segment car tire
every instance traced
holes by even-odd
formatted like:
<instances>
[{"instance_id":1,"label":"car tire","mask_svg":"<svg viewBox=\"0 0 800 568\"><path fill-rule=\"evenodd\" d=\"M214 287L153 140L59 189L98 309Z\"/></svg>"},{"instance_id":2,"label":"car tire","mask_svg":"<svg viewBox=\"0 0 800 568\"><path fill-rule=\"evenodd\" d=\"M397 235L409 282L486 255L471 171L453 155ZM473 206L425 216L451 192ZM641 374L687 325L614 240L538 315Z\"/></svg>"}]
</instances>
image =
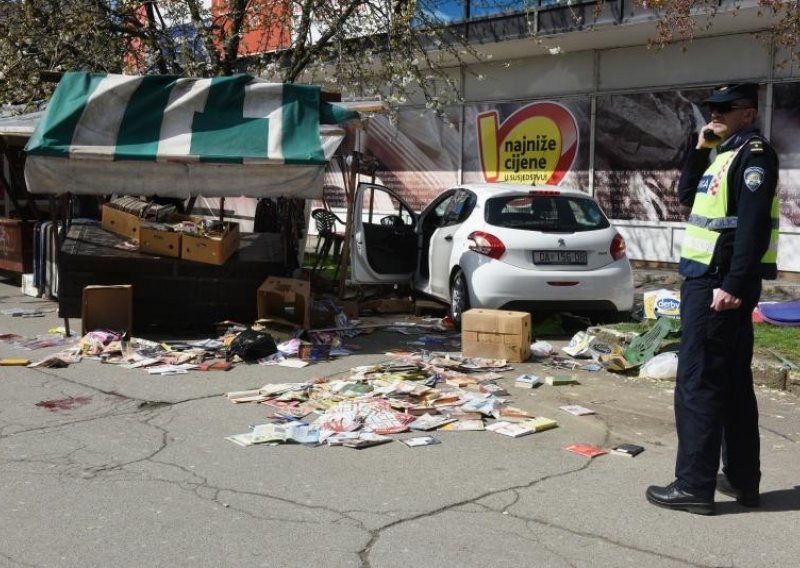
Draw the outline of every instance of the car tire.
<instances>
[{"instance_id":1,"label":"car tire","mask_svg":"<svg viewBox=\"0 0 800 568\"><path fill-rule=\"evenodd\" d=\"M621 311L609 310L594 315L591 319L594 325L613 324L633 321L631 311Z\"/></svg>"},{"instance_id":2,"label":"car tire","mask_svg":"<svg viewBox=\"0 0 800 568\"><path fill-rule=\"evenodd\" d=\"M470 308L469 295L469 291L465 275L462 270L458 269L455 273L451 281L450 294L450 308L451 316L457 325L461 324L463 313Z\"/></svg>"}]
</instances>

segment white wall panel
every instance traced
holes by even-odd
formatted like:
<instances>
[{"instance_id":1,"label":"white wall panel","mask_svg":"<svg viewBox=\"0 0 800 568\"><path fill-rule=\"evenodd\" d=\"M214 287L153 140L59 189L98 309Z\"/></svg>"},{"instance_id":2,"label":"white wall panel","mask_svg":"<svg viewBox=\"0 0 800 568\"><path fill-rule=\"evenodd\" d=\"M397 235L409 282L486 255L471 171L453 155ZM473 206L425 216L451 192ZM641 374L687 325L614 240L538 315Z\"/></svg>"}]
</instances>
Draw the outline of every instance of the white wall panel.
<instances>
[{"instance_id":1,"label":"white wall panel","mask_svg":"<svg viewBox=\"0 0 800 568\"><path fill-rule=\"evenodd\" d=\"M408 99L405 103L411 105L418 104L425 104L425 99L417 84L410 83L408 87L409 90ZM452 98L452 92L446 80L442 78L437 78L435 82L436 93L442 100L446 100ZM459 68L445 68L441 71L459 88L461 88L461 72ZM391 85L386 85L384 96L389 98L392 89Z\"/></svg>"},{"instance_id":2,"label":"white wall panel","mask_svg":"<svg viewBox=\"0 0 800 568\"><path fill-rule=\"evenodd\" d=\"M789 271L796 272L800 271L800 234L781 233L779 237L778 264L779 271Z\"/></svg>"},{"instance_id":3,"label":"white wall panel","mask_svg":"<svg viewBox=\"0 0 800 568\"><path fill-rule=\"evenodd\" d=\"M682 225L658 226L660 227L641 225L628 221L615 221L614 224L625 239L628 257L634 260L677 263L680 258L680 251L683 237L685 230ZM800 272L800 234L781 233L779 239L778 270L788 272Z\"/></svg>"},{"instance_id":4,"label":"white wall panel","mask_svg":"<svg viewBox=\"0 0 800 568\"><path fill-rule=\"evenodd\" d=\"M669 225L655 226L637 225L633 223L617 221L613 223L625 239L627 256L631 259L658 262L676 262L679 258L679 251L674 244L674 234L677 228Z\"/></svg>"},{"instance_id":5,"label":"white wall panel","mask_svg":"<svg viewBox=\"0 0 800 568\"><path fill-rule=\"evenodd\" d=\"M788 49L782 48L777 48L775 56L775 66L774 77L782 79L795 79L800 78L800 59L792 54Z\"/></svg>"},{"instance_id":6,"label":"white wall panel","mask_svg":"<svg viewBox=\"0 0 800 568\"><path fill-rule=\"evenodd\" d=\"M594 52L581 52L579 53L540 56L531 58L489 63L473 66L474 73L483 76L482 81L468 72L465 77L465 97L468 101L515 99L528 97L533 99L562 94L574 94L593 91Z\"/></svg>"},{"instance_id":7,"label":"white wall panel","mask_svg":"<svg viewBox=\"0 0 800 568\"><path fill-rule=\"evenodd\" d=\"M644 46L606 50L599 53L599 90L618 90L673 85L728 82L733 78L764 78L770 76L771 63L768 48L748 35L743 34L697 40L683 46L672 45L662 49L648 49Z\"/></svg>"}]
</instances>

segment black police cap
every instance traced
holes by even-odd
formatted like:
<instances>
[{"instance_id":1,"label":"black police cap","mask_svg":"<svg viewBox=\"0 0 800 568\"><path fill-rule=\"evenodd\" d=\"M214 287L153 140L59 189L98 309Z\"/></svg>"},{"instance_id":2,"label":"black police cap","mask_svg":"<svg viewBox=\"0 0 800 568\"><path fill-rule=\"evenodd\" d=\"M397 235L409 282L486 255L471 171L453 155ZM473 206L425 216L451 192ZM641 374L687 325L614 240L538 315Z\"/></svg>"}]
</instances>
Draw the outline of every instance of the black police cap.
<instances>
[{"instance_id":1,"label":"black police cap","mask_svg":"<svg viewBox=\"0 0 800 568\"><path fill-rule=\"evenodd\" d=\"M723 85L713 90L711 95L703 101L703 104L713 104L730 103L739 100L748 100L754 107L758 107L758 84L754 83L740 83L734 84Z\"/></svg>"}]
</instances>

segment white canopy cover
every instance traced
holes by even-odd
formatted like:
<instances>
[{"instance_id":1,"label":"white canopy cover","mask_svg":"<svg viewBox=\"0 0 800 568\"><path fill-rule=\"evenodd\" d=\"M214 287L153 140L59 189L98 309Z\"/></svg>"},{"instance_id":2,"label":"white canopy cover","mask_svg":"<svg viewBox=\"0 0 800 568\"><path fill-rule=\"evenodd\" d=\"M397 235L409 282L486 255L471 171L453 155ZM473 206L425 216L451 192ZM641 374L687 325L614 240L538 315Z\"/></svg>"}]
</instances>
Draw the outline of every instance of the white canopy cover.
<instances>
[{"instance_id":1,"label":"white canopy cover","mask_svg":"<svg viewBox=\"0 0 800 568\"><path fill-rule=\"evenodd\" d=\"M37 193L156 195L167 197L275 197L316 198L322 195L323 169L345 135L336 125L359 117L358 113L322 100L319 86L272 83L246 75L201 79L170 76L132 76L81 72L64 75L27 145L25 175L29 191Z\"/></svg>"}]
</instances>

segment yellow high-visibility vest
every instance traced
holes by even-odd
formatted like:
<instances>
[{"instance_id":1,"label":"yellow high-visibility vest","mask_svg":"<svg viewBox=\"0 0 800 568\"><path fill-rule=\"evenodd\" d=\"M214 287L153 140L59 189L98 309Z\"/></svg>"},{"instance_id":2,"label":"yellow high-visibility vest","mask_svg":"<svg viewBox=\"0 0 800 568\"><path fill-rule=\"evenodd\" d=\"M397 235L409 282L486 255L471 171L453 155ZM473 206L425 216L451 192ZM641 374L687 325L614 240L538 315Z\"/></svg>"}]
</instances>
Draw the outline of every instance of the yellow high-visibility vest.
<instances>
[{"instance_id":1,"label":"yellow high-visibility vest","mask_svg":"<svg viewBox=\"0 0 800 568\"><path fill-rule=\"evenodd\" d=\"M720 153L706 170L698 185L682 244L681 256L682 264L690 263L702 266L704 274L712 262L717 241L722 230L736 228L738 220L737 216L728 216L728 171L743 144L739 148ZM779 201L776 193L771 203L771 230L769 247L760 260L763 265L771 265L775 268L777 259L779 228Z\"/></svg>"}]
</instances>

